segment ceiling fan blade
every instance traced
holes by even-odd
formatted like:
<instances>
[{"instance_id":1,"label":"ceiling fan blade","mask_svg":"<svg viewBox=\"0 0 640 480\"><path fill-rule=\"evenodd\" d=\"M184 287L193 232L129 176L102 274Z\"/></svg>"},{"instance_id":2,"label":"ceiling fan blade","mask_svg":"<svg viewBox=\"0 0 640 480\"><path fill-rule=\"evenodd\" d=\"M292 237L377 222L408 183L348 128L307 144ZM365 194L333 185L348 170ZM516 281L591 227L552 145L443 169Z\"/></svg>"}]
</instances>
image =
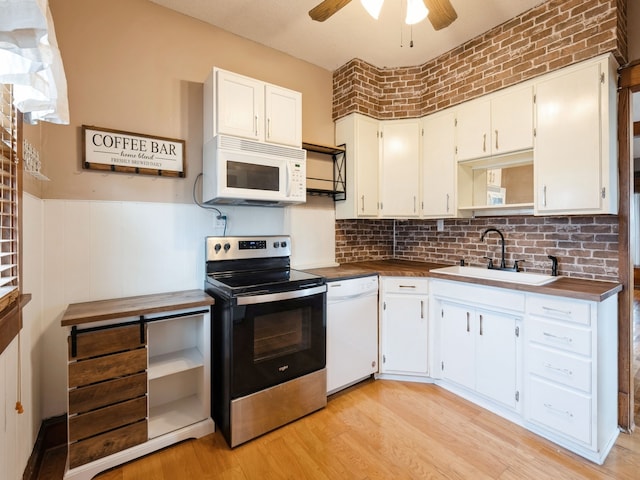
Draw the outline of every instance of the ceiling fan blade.
<instances>
[{"instance_id":1,"label":"ceiling fan blade","mask_svg":"<svg viewBox=\"0 0 640 480\"><path fill-rule=\"evenodd\" d=\"M323 22L350 2L352 0L324 0L319 4L311 10L309 11L309 15L313 20Z\"/></svg>"},{"instance_id":2,"label":"ceiling fan blade","mask_svg":"<svg viewBox=\"0 0 640 480\"><path fill-rule=\"evenodd\" d=\"M457 14L454 9L449 0L424 0L424 2L429 11L428 18L432 24L435 30L439 30L448 26L457 18Z\"/></svg>"}]
</instances>

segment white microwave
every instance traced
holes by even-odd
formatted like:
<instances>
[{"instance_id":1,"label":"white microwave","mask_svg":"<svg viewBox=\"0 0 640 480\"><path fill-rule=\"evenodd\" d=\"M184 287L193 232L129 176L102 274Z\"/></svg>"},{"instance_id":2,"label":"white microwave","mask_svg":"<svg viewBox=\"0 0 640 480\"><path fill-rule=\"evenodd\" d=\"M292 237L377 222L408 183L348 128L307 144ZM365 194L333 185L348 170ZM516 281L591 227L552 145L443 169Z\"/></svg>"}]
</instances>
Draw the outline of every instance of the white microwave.
<instances>
[{"instance_id":1,"label":"white microwave","mask_svg":"<svg viewBox=\"0 0 640 480\"><path fill-rule=\"evenodd\" d=\"M209 204L237 204L273 206L301 203L306 202L306 150L297 148L264 143L237 137L218 135L204 145L203 152L203 202Z\"/></svg>"}]
</instances>

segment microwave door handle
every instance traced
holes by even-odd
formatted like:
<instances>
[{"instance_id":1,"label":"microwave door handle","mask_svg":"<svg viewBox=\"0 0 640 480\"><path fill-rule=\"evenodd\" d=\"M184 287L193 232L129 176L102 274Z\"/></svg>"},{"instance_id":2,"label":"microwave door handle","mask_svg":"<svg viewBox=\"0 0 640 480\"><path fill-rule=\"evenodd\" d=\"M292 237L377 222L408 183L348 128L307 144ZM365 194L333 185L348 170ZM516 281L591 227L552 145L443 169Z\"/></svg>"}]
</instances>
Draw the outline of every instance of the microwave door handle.
<instances>
[{"instance_id":1,"label":"microwave door handle","mask_svg":"<svg viewBox=\"0 0 640 480\"><path fill-rule=\"evenodd\" d=\"M286 196L289 197L291 196L292 179L290 178L292 177L290 169L290 164L287 160L286 165L285 173L286 175Z\"/></svg>"}]
</instances>

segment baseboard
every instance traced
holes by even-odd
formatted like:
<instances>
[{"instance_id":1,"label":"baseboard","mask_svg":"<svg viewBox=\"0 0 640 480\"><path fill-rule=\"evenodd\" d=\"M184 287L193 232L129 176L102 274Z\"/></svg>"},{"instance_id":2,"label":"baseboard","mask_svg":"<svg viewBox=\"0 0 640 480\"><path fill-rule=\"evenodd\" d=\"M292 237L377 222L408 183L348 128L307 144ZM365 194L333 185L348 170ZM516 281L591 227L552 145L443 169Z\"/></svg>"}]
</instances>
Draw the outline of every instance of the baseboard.
<instances>
[{"instance_id":1,"label":"baseboard","mask_svg":"<svg viewBox=\"0 0 640 480\"><path fill-rule=\"evenodd\" d=\"M67 443L67 415L65 414L55 417L43 420L31 454L23 474L23 480L37 480L44 455L46 450L63 445Z\"/></svg>"}]
</instances>

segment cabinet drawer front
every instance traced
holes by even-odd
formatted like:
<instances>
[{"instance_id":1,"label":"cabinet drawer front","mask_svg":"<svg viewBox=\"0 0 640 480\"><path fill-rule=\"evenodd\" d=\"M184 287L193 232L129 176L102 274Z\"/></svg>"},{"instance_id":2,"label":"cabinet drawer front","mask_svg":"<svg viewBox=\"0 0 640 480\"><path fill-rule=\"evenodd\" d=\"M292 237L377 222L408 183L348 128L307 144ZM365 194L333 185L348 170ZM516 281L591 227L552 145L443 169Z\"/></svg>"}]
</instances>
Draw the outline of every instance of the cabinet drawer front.
<instances>
[{"instance_id":1,"label":"cabinet drawer front","mask_svg":"<svg viewBox=\"0 0 640 480\"><path fill-rule=\"evenodd\" d=\"M69 360L74 360L92 357L135 349L145 345L141 336L140 325L137 324L110 328L83 333L82 330L78 330L76 337L76 356L72 358L72 337L68 336L68 356ZM144 338L146 338L146 324L144 327Z\"/></svg>"},{"instance_id":2,"label":"cabinet drawer front","mask_svg":"<svg viewBox=\"0 0 640 480\"><path fill-rule=\"evenodd\" d=\"M147 366L147 352L145 347L130 351L86 360L69 363L68 382L69 387L76 387L86 385L145 371Z\"/></svg>"},{"instance_id":3,"label":"cabinet drawer front","mask_svg":"<svg viewBox=\"0 0 640 480\"><path fill-rule=\"evenodd\" d=\"M428 293L428 279L417 277L403 277L401 278L389 277L383 279L383 287L385 293L423 294Z\"/></svg>"},{"instance_id":4,"label":"cabinet drawer front","mask_svg":"<svg viewBox=\"0 0 640 480\"><path fill-rule=\"evenodd\" d=\"M147 441L147 422L144 420L134 424L121 428L78 442L69 445L69 467L74 468L98 459L145 442Z\"/></svg>"},{"instance_id":5,"label":"cabinet drawer front","mask_svg":"<svg viewBox=\"0 0 640 480\"><path fill-rule=\"evenodd\" d=\"M528 349L528 368L529 372L567 386L582 390L586 393L590 393L592 388L591 379L591 361L587 359L579 358L561 353L557 351L539 347L531 344Z\"/></svg>"},{"instance_id":6,"label":"cabinet drawer front","mask_svg":"<svg viewBox=\"0 0 640 480\"><path fill-rule=\"evenodd\" d=\"M538 343L549 347L556 348L575 353L587 356L591 356L591 333L590 329L581 328L562 323L544 320L536 318L529 318L526 324L526 334L529 341Z\"/></svg>"},{"instance_id":7,"label":"cabinet drawer front","mask_svg":"<svg viewBox=\"0 0 640 480\"><path fill-rule=\"evenodd\" d=\"M558 297L546 296L527 295L527 312L531 314L537 315L564 321L573 322L584 325L590 325L590 305L586 302Z\"/></svg>"},{"instance_id":8,"label":"cabinet drawer front","mask_svg":"<svg viewBox=\"0 0 640 480\"><path fill-rule=\"evenodd\" d=\"M530 377L530 390L527 394L527 400L529 404L530 420L531 420L571 438L576 439L587 444L591 444L591 400L590 396L577 393L534 377Z\"/></svg>"},{"instance_id":9,"label":"cabinet drawer front","mask_svg":"<svg viewBox=\"0 0 640 480\"><path fill-rule=\"evenodd\" d=\"M69 414L81 413L142 396L147 393L147 376L146 372L107 381L84 387L75 388L69 392Z\"/></svg>"},{"instance_id":10,"label":"cabinet drawer front","mask_svg":"<svg viewBox=\"0 0 640 480\"><path fill-rule=\"evenodd\" d=\"M146 396L130 400L86 413L70 417L69 420L69 442L72 442L83 439L126 425L139 421L147 417L147 399Z\"/></svg>"}]
</instances>

